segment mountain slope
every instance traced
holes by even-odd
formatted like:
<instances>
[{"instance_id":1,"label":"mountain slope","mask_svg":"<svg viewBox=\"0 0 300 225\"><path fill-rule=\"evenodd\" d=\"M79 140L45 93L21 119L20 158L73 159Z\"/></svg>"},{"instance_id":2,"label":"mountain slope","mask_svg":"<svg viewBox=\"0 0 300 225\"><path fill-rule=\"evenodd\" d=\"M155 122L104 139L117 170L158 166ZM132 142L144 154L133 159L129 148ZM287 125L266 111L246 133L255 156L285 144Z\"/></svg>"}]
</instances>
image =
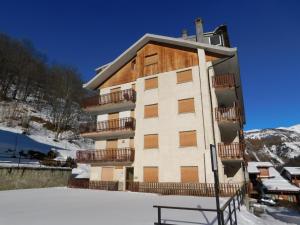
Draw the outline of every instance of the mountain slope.
<instances>
[{"instance_id":1,"label":"mountain slope","mask_svg":"<svg viewBox=\"0 0 300 225\"><path fill-rule=\"evenodd\" d=\"M262 161L270 161L279 166L284 164L295 158L300 156L300 124L290 127L284 127L265 129L257 130L259 129L247 131L245 133L246 149L246 153L251 160Z\"/></svg>"}]
</instances>

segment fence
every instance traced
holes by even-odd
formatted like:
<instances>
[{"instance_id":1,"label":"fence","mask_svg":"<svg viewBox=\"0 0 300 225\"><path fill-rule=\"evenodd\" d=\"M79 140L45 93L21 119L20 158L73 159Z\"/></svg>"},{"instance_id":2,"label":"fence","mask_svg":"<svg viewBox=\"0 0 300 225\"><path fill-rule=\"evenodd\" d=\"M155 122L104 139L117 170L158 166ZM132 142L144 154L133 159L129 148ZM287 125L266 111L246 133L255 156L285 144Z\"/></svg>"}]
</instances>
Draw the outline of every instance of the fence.
<instances>
[{"instance_id":1,"label":"fence","mask_svg":"<svg viewBox=\"0 0 300 225\"><path fill-rule=\"evenodd\" d=\"M218 225L226 225L228 224L233 225L237 225L237 209L240 210L240 206L244 203L244 198L246 190L244 185L242 187L238 189L230 199L221 207L219 213L217 209L199 208L180 207L166 206L155 205L152 207L157 208L157 215L158 220L153 224L158 225L167 225L167 223L163 222L162 221L162 209L166 209L173 210L171 209L180 210L198 211L201 212L215 212L217 215L217 217L220 216L220 220L221 224Z\"/></svg>"},{"instance_id":2,"label":"fence","mask_svg":"<svg viewBox=\"0 0 300 225\"><path fill-rule=\"evenodd\" d=\"M215 196L215 189L213 183L182 183L162 182L127 182L127 190L135 192L141 192L156 193L166 195L178 195L199 196L207 196L211 197ZM239 190L241 186L238 184L234 184L220 183L220 195L226 197L231 196L235 194L237 190Z\"/></svg>"},{"instance_id":3,"label":"fence","mask_svg":"<svg viewBox=\"0 0 300 225\"><path fill-rule=\"evenodd\" d=\"M73 178L69 180L68 185L69 188L75 188L88 189L105 190L114 191L118 191L119 182L111 181L89 181L89 179L75 179Z\"/></svg>"}]
</instances>

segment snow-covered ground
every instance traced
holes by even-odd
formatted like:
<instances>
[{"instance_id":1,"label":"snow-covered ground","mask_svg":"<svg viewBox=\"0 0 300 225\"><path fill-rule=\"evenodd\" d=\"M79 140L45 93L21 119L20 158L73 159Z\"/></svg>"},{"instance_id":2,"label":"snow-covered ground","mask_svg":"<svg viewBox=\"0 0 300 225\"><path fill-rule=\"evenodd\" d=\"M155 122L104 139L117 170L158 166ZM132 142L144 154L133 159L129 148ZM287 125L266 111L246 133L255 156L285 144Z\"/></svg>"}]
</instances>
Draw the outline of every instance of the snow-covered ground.
<instances>
[{"instance_id":1,"label":"snow-covered ground","mask_svg":"<svg viewBox=\"0 0 300 225\"><path fill-rule=\"evenodd\" d=\"M4 191L0 192L0 225L52 225L56 224L71 225L95 224L108 225L153 225L157 220L157 209L153 209L153 205L183 206L187 207L210 208L215 208L215 198L203 197L173 196L160 196L155 194L123 192L114 192L94 190L59 188L49 188L45 189L33 189L9 191ZM162 219L169 223L178 224L207 224L212 225L217 224L215 213L211 212L183 211L175 210L162 210ZM255 216L242 207L238 215L238 224L241 225L282 225L287 223L281 222L266 214L261 218ZM222 198L222 202L226 201Z\"/></svg>"}]
</instances>

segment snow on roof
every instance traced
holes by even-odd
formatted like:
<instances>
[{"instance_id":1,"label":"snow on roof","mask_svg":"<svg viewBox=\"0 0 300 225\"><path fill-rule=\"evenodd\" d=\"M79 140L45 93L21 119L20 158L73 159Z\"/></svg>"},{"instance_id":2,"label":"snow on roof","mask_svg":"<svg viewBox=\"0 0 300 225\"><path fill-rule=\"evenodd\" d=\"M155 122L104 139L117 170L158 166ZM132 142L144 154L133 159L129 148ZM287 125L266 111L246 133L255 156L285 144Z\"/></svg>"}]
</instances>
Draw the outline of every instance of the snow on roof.
<instances>
[{"instance_id":1,"label":"snow on roof","mask_svg":"<svg viewBox=\"0 0 300 225\"><path fill-rule=\"evenodd\" d=\"M220 46L210 45L211 44L202 43L175 38L159 35L150 34L146 34L125 51L105 68L99 67L104 69L89 81L82 87L89 89L94 89L101 83L112 75L116 71L135 55L137 51L150 41L157 41L157 42L170 44L184 47L196 49L201 49L208 50L214 53L221 54L229 56L235 55L237 50L236 48L232 48Z\"/></svg>"},{"instance_id":2,"label":"snow on roof","mask_svg":"<svg viewBox=\"0 0 300 225\"><path fill-rule=\"evenodd\" d=\"M284 167L283 169L287 171L292 175L300 175L300 167Z\"/></svg>"},{"instance_id":3,"label":"snow on roof","mask_svg":"<svg viewBox=\"0 0 300 225\"><path fill-rule=\"evenodd\" d=\"M282 177L279 173L274 167L270 167L269 170L269 172L270 178L261 178L262 184L266 187L268 191L285 191L296 192L300 192L300 188L299 188L294 185L293 185L288 181Z\"/></svg>"},{"instance_id":4,"label":"snow on roof","mask_svg":"<svg viewBox=\"0 0 300 225\"><path fill-rule=\"evenodd\" d=\"M272 163L268 162L256 162L252 161L254 162L248 162L248 168L247 166L248 172L249 173L259 173L258 167L273 167Z\"/></svg>"}]
</instances>

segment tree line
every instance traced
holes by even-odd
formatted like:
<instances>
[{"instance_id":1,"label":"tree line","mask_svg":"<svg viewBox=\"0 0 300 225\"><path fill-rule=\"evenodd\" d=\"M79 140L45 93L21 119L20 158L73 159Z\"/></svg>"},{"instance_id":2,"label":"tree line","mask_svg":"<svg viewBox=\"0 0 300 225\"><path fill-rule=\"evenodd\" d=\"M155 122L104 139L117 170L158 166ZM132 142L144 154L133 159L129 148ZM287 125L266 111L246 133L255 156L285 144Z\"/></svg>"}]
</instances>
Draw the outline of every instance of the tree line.
<instances>
[{"instance_id":1,"label":"tree line","mask_svg":"<svg viewBox=\"0 0 300 225\"><path fill-rule=\"evenodd\" d=\"M64 65L48 65L46 57L36 50L30 42L17 40L0 33L0 101L34 102L37 107L47 107L49 110L49 119L50 119L57 138L61 132L76 127L81 112L80 107L80 99L83 97L84 91L82 87L82 82L80 74L72 67Z\"/></svg>"}]
</instances>

